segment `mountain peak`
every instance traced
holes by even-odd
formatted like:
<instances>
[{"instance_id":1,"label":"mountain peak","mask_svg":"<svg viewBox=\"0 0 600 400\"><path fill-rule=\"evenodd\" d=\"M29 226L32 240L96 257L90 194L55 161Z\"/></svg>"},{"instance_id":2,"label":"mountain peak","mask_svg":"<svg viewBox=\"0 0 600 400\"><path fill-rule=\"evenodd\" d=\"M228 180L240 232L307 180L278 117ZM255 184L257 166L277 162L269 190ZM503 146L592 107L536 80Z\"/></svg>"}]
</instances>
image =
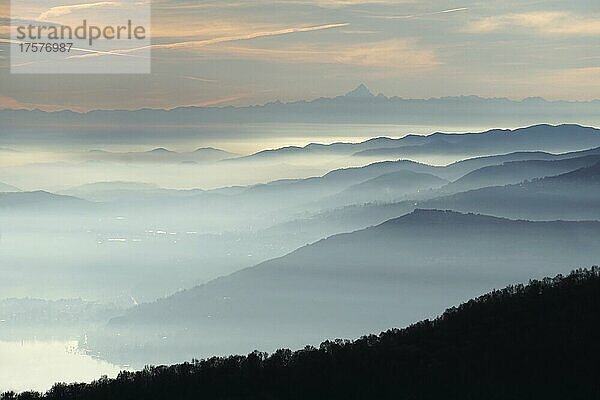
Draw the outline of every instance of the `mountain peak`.
<instances>
[{"instance_id":1,"label":"mountain peak","mask_svg":"<svg viewBox=\"0 0 600 400\"><path fill-rule=\"evenodd\" d=\"M212 147L200 147L202 148L198 148L193 152L196 153L227 153L224 150Z\"/></svg>"},{"instance_id":2,"label":"mountain peak","mask_svg":"<svg viewBox=\"0 0 600 400\"><path fill-rule=\"evenodd\" d=\"M516 223L521 221L502 218L480 214L470 213L463 213L451 210L435 209L426 209L416 208L414 211L401 217L390 220L383 223L382 226L393 226L398 223L403 223L408 222L412 223L417 222L420 224L430 224L435 223L450 226L454 223L461 224L468 224L508 222Z\"/></svg>"},{"instance_id":3,"label":"mountain peak","mask_svg":"<svg viewBox=\"0 0 600 400\"><path fill-rule=\"evenodd\" d=\"M162 154L173 153L173 152L164 148L156 148L152 150L148 153Z\"/></svg>"},{"instance_id":4,"label":"mountain peak","mask_svg":"<svg viewBox=\"0 0 600 400\"><path fill-rule=\"evenodd\" d=\"M358 87L351 91L346 94L345 97L362 98L375 97L374 95L368 88L365 84L360 84Z\"/></svg>"}]
</instances>

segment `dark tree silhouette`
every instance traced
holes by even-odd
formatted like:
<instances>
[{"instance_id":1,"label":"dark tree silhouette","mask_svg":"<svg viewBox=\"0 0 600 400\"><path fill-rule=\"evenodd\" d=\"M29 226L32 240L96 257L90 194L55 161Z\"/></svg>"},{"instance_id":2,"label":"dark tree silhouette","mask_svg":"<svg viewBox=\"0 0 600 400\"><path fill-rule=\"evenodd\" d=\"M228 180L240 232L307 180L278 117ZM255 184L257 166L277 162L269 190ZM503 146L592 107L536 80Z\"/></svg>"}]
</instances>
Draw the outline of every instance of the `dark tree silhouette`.
<instances>
[{"instance_id":1,"label":"dark tree silhouette","mask_svg":"<svg viewBox=\"0 0 600 400\"><path fill-rule=\"evenodd\" d=\"M103 378L90 384L56 384L47 394L25 393L21 394L9 393L0 396L0 400L48 399L53 400L190 399L415 399L600 399L600 340L600 268L595 268L578 270L565 277L548 278L495 291L448 310L434 321L425 320L404 329L393 329L378 335L367 336L355 341L336 340L323 342L319 348L307 347L301 351L280 350L271 355L255 352L245 356L218 357L171 366L148 367L138 372L121 372L116 379Z\"/></svg>"}]
</instances>

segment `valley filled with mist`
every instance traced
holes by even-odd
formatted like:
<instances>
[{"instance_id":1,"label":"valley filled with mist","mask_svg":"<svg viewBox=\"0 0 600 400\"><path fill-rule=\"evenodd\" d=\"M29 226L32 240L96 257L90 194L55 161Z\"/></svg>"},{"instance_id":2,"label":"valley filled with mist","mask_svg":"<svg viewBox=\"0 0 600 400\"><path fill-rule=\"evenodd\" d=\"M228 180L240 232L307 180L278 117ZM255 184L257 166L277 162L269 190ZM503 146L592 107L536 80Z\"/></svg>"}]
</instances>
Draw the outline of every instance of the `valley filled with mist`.
<instances>
[{"instance_id":1,"label":"valley filled with mist","mask_svg":"<svg viewBox=\"0 0 600 400\"><path fill-rule=\"evenodd\" d=\"M89 2L76 0L0 0L0 400L365 400L508 400L590 400L599 398L600 318L600 1L352 0L126 0Z\"/></svg>"},{"instance_id":2,"label":"valley filled with mist","mask_svg":"<svg viewBox=\"0 0 600 400\"><path fill-rule=\"evenodd\" d=\"M371 126L353 126L360 138L252 150L221 144L174 142L173 148L138 144L110 148L82 143L68 149L36 148L26 143L2 148L0 160L0 357L10 359L48 359L62 353L64 362L52 379L14 378L14 372L0 368L0 390L48 390L54 381L84 381L151 364L171 364L206 357L316 345L326 339L349 339L435 317L448 308L495 289L598 264L600 257L600 129L574 124L540 124L511 129L490 129L443 133L423 127L419 135L398 126L387 136L388 126L377 126L382 135L373 135ZM323 132L337 132L338 137L353 136L341 125L323 124ZM281 131L299 128L281 123Z\"/></svg>"}]
</instances>

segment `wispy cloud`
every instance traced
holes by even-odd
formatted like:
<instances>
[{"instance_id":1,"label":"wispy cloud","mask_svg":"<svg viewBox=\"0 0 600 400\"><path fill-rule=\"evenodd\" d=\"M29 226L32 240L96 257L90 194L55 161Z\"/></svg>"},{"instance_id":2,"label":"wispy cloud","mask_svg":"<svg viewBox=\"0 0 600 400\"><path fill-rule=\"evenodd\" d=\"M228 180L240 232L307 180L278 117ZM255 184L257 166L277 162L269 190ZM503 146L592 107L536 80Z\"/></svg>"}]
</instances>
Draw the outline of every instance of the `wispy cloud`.
<instances>
[{"instance_id":1,"label":"wispy cloud","mask_svg":"<svg viewBox=\"0 0 600 400\"><path fill-rule=\"evenodd\" d=\"M214 83L218 82L217 80L204 78L197 77L191 76L181 76L182 79L184 79L202 82L207 83Z\"/></svg>"},{"instance_id":2,"label":"wispy cloud","mask_svg":"<svg viewBox=\"0 0 600 400\"><path fill-rule=\"evenodd\" d=\"M305 5L329 8L336 8L352 6L379 5L384 5L397 6L400 4L409 4L419 2L416 0L326 0L245 0L241 1L221 0L211 2L209 1L175 4L170 0L155 0L154 3L155 8L173 9L174 7L178 9L212 9L225 8L229 9L243 7L267 5L271 6L294 5Z\"/></svg>"},{"instance_id":3,"label":"wispy cloud","mask_svg":"<svg viewBox=\"0 0 600 400\"><path fill-rule=\"evenodd\" d=\"M45 111L58 111L63 110L66 108L63 106L47 104L31 103L21 101L11 96L0 95L0 109L26 110L32 110L37 109ZM73 110L78 110L77 108L73 108Z\"/></svg>"},{"instance_id":4,"label":"wispy cloud","mask_svg":"<svg viewBox=\"0 0 600 400\"><path fill-rule=\"evenodd\" d=\"M508 32L533 32L538 34L551 35L580 36L590 36L600 34L600 16L586 16L566 11L534 11L536 12L518 13L501 15L482 18L469 25L467 31L473 33Z\"/></svg>"},{"instance_id":5,"label":"wispy cloud","mask_svg":"<svg viewBox=\"0 0 600 400\"><path fill-rule=\"evenodd\" d=\"M71 50L73 51L77 51L89 54L96 55L112 55L116 56L135 57L132 55L117 52L97 50L77 47L72 47ZM15 44L23 44L28 43L20 40L6 39L0 38L0 43ZM36 62L32 62L28 64L33 64Z\"/></svg>"},{"instance_id":6,"label":"wispy cloud","mask_svg":"<svg viewBox=\"0 0 600 400\"><path fill-rule=\"evenodd\" d=\"M270 31L265 31L231 36L227 36L203 40L182 41L173 43L163 44L157 44L135 48L109 51L104 54L96 53L74 56L69 58L80 58L105 55L126 54L149 49L155 49L166 50L192 48L200 48L212 45L230 42L250 40L260 38L286 35L295 33L312 32L344 27L349 25L349 23L339 23L335 24L330 24L314 26L288 28Z\"/></svg>"},{"instance_id":7,"label":"wispy cloud","mask_svg":"<svg viewBox=\"0 0 600 400\"><path fill-rule=\"evenodd\" d=\"M448 14L452 13L466 11L470 9L467 7L462 7L460 8L455 8L432 12L404 15L375 15L371 16L372 18L385 19L395 20L410 19L419 18L428 16L432 16L444 14Z\"/></svg>"},{"instance_id":8,"label":"wispy cloud","mask_svg":"<svg viewBox=\"0 0 600 400\"><path fill-rule=\"evenodd\" d=\"M349 23L337 23L335 24L330 24L314 26L289 28L271 31L259 32L234 36L216 38L197 41L185 41L176 43L166 44L152 45L152 48L157 49L171 49L185 47L202 47L210 45L228 42L249 40L266 37L288 35L288 34L310 32L332 29L344 27L349 25Z\"/></svg>"},{"instance_id":9,"label":"wispy cloud","mask_svg":"<svg viewBox=\"0 0 600 400\"><path fill-rule=\"evenodd\" d=\"M414 1L406 0L405 1L399 0L340 0L312 0L301 1L295 1L298 3L308 4L312 4L324 7L339 7L375 4L397 5L401 3L411 3Z\"/></svg>"},{"instance_id":10,"label":"wispy cloud","mask_svg":"<svg viewBox=\"0 0 600 400\"><path fill-rule=\"evenodd\" d=\"M249 93L240 94L226 97L202 101L197 103L184 105L190 107L208 107L222 105L231 103L248 97L252 94ZM181 105L176 106L181 108Z\"/></svg>"},{"instance_id":11,"label":"wispy cloud","mask_svg":"<svg viewBox=\"0 0 600 400\"><path fill-rule=\"evenodd\" d=\"M122 4L118 2L98 2L94 3L79 4L64 6L53 7L44 12L39 15L38 20L45 21L67 15L79 10L86 10L95 8L106 7L114 7Z\"/></svg>"},{"instance_id":12,"label":"wispy cloud","mask_svg":"<svg viewBox=\"0 0 600 400\"><path fill-rule=\"evenodd\" d=\"M0 95L0 109L24 109L31 110L35 108L28 104L19 101L12 97L11 97Z\"/></svg>"}]
</instances>

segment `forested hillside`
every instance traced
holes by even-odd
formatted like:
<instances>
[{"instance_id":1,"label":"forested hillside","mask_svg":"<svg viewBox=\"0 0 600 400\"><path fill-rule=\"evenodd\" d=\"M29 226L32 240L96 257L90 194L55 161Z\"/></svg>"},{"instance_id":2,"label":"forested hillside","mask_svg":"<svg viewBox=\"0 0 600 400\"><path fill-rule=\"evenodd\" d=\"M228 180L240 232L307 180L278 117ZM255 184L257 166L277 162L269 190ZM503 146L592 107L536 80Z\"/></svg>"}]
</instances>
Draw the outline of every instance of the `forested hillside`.
<instances>
[{"instance_id":1,"label":"forested hillside","mask_svg":"<svg viewBox=\"0 0 600 400\"><path fill-rule=\"evenodd\" d=\"M139 372L122 372L116 380L102 379L89 385L57 385L45 395L26 393L19 395L10 393L0 396L2 400L50 399L54 400L141 399L388 399L595 399L600 391L598 357L600 353L600 343L597 339L600 326L600 269L595 267L589 270L578 270L565 277L548 278L495 291L448 310L436 320L419 322L405 329L395 329L376 335L366 336L353 342L340 340L323 342L318 348L308 347L300 351L280 350L271 355L256 352L249 355L215 358L167 367L149 367Z\"/></svg>"}]
</instances>

